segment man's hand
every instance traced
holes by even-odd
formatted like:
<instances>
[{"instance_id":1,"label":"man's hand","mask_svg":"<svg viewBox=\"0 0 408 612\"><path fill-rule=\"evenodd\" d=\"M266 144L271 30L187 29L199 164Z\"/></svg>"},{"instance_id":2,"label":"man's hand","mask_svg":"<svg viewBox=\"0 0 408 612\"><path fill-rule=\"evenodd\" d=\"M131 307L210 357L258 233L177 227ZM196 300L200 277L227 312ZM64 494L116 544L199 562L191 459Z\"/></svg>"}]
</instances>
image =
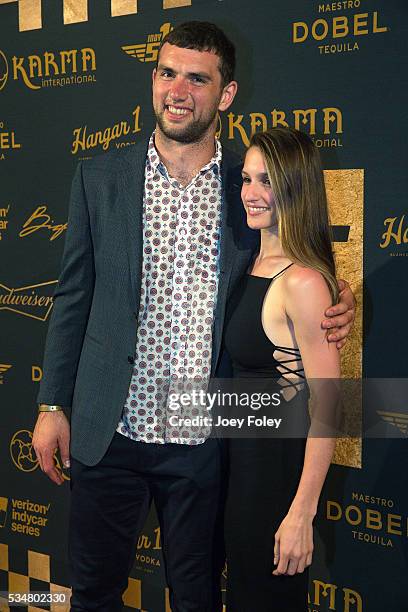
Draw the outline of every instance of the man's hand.
<instances>
[{"instance_id":1,"label":"man's hand","mask_svg":"<svg viewBox=\"0 0 408 612\"><path fill-rule=\"evenodd\" d=\"M347 337L353 325L355 317L355 300L354 295L346 281L339 279L338 283L340 291L338 304L332 306L326 310L325 315L329 319L324 319L322 323L322 328L327 329L335 328L332 333L329 333L327 338L329 342L336 342L337 349L341 349L345 345Z\"/></svg>"},{"instance_id":2,"label":"man's hand","mask_svg":"<svg viewBox=\"0 0 408 612\"><path fill-rule=\"evenodd\" d=\"M62 410L55 412L40 412L36 424L33 435L33 446L42 471L46 473L51 480L60 486L64 481L56 466L54 459L55 450L59 447L62 462L65 467L69 467L69 456L70 426L68 420Z\"/></svg>"}]
</instances>

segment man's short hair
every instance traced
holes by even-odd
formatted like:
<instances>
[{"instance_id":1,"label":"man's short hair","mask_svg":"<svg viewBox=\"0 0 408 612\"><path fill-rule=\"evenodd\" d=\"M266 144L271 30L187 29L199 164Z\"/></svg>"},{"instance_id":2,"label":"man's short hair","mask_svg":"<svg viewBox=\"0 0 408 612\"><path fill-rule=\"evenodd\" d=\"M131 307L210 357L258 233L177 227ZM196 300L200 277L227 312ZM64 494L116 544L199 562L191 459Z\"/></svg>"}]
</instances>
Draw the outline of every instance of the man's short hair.
<instances>
[{"instance_id":1,"label":"man's short hair","mask_svg":"<svg viewBox=\"0 0 408 612\"><path fill-rule=\"evenodd\" d=\"M164 38L161 43L159 53L162 47L166 42L177 47L212 52L220 58L219 65L219 69L221 74L223 87L234 79L235 65L236 61L235 56L235 48L233 44L227 37L224 32L213 23L201 21L189 21L181 24L177 26L169 33Z\"/></svg>"}]
</instances>

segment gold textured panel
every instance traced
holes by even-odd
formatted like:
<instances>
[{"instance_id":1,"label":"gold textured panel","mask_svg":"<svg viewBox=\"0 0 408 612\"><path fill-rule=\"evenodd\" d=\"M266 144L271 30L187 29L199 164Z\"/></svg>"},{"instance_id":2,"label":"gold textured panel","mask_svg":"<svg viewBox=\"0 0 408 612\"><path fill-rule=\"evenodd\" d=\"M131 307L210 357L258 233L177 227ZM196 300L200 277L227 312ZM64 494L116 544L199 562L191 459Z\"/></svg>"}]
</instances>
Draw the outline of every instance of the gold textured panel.
<instances>
[{"instance_id":1,"label":"gold textured panel","mask_svg":"<svg viewBox=\"0 0 408 612\"><path fill-rule=\"evenodd\" d=\"M9 572L8 577L9 575L9 591L19 593L25 593L30 590L29 577L19 574L13 572Z\"/></svg>"},{"instance_id":2,"label":"gold textured panel","mask_svg":"<svg viewBox=\"0 0 408 612\"><path fill-rule=\"evenodd\" d=\"M192 0L163 0L163 8L166 9L182 7L187 6L191 6L192 2Z\"/></svg>"},{"instance_id":3,"label":"gold textured panel","mask_svg":"<svg viewBox=\"0 0 408 612\"><path fill-rule=\"evenodd\" d=\"M342 378L361 379L362 375L362 334L363 292L363 219L364 197L364 169L351 169L349 170L326 170L324 174L331 221L332 225L341 225L350 227L348 242L335 242L335 252L337 268L337 276L348 281L354 293L357 303L356 317L353 330L341 354ZM335 463L351 467L361 467L361 455L362 445L361 438L338 439L334 460ZM353 402L348 402L348 409L345 416L351 427L346 426L347 430L361 431L362 407L362 398L358 391L359 384L355 386Z\"/></svg>"},{"instance_id":4,"label":"gold textured panel","mask_svg":"<svg viewBox=\"0 0 408 612\"><path fill-rule=\"evenodd\" d=\"M165 588L165 612L172 612L171 609L170 605L169 590L168 588Z\"/></svg>"},{"instance_id":5,"label":"gold textured panel","mask_svg":"<svg viewBox=\"0 0 408 612\"><path fill-rule=\"evenodd\" d=\"M19 31L27 31L42 28L42 13L41 0L19 0Z\"/></svg>"},{"instance_id":6,"label":"gold textured panel","mask_svg":"<svg viewBox=\"0 0 408 612\"><path fill-rule=\"evenodd\" d=\"M126 15L135 14L138 12L138 5L137 0L111 0L111 13L112 17L122 16Z\"/></svg>"},{"instance_id":7,"label":"gold textured panel","mask_svg":"<svg viewBox=\"0 0 408 612\"><path fill-rule=\"evenodd\" d=\"M50 582L50 593L65 593L65 603L61 603L57 602L53 603L50 608L51 612L70 612L70 605L71 589L65 586L58 585Z\"/></svg>"},{"instance_id":8,"label":"gold textured panel","mask_svg":"<svg viewBox=\"0 0 408 612\"><path fill-rule=\"evenodd\" d=\"M28 573L30 577L46 582L50 582L50 559L48 555L28 550Z\"/></svg>"},{"instance_id":9,"label":"gold textured panel","mask_svg":"<svg viewBox=\"0 0 408 612\"><path fill-rule=\"evenodd\" d=\"M128 578L128 587L123 595L123 600L125 605L134 608L141 609L141 581L133 578Z\"/></svg>"},{"instance_id":10,"label":"gold textured panel","mask_svg":"<svg viewBox=\"0 0 408 612\"><path fill-rule=\"evenodd\" d=\"M75 23L84 22L88 21L88 0L64 0L64 9L63 7L64 15L64 24L66 25Z\"/></svg>"},{"instance_id":11,"label":"gold textured panel","mask_svg":"<svg viewBox=\"0 0 408 612\"><path fill-rule=\"evenodd\" d=\"M9 567L8 550L8 545L6 544L0 543L0 570L7 571L8 571Z\"/></svg>"}]
</instances>

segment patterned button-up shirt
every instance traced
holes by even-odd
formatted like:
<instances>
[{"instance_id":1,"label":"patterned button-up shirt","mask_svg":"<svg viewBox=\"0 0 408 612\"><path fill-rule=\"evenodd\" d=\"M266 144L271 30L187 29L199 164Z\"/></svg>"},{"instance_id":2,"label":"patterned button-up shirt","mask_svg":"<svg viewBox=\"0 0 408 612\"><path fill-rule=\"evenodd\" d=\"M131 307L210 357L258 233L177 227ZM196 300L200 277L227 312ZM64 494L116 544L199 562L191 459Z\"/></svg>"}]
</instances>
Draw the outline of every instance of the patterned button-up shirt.
<instances>
[{"instance_id":1,"label":"patterned button-up shirt","mask_svg":"<svg viewBox=\"0 0 408 612\"><path fill-rule=\"evenodd\" d=\"M207 425L185 426L183 416L190 417L205 415L205 405L174 408L174 394L190 389L193 383L206 391L211 371L212 330L218 286L218 268L221 212L221 144L216 140L216 154L185 187L170 177L155 148L153 134L150 140L146 162L143 209L143 261L138 328L134 365L128 395L117 431L133 440L158 443L174 442L184 444L202 443L211 431Z\"/></svg>"}]
</instances>

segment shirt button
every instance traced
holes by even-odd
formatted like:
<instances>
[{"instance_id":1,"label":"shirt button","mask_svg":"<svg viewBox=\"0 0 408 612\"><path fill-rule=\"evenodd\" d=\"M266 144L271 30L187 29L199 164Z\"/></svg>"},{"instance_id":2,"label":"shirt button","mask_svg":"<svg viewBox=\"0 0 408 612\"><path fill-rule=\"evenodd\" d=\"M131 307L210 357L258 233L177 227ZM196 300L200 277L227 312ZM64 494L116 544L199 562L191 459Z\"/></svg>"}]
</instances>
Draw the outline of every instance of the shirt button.
<instances>
[{"instance_id":1,"label":"shirt button","mask_svg":"<svg viewBox=\"0 0 408 612\"><path fill-rule=\"evenodd\" d=\"M134 363L134 357L131 355L130 354L127 358L128 362L132 364Z\"/></svg>"}]
</instances>

